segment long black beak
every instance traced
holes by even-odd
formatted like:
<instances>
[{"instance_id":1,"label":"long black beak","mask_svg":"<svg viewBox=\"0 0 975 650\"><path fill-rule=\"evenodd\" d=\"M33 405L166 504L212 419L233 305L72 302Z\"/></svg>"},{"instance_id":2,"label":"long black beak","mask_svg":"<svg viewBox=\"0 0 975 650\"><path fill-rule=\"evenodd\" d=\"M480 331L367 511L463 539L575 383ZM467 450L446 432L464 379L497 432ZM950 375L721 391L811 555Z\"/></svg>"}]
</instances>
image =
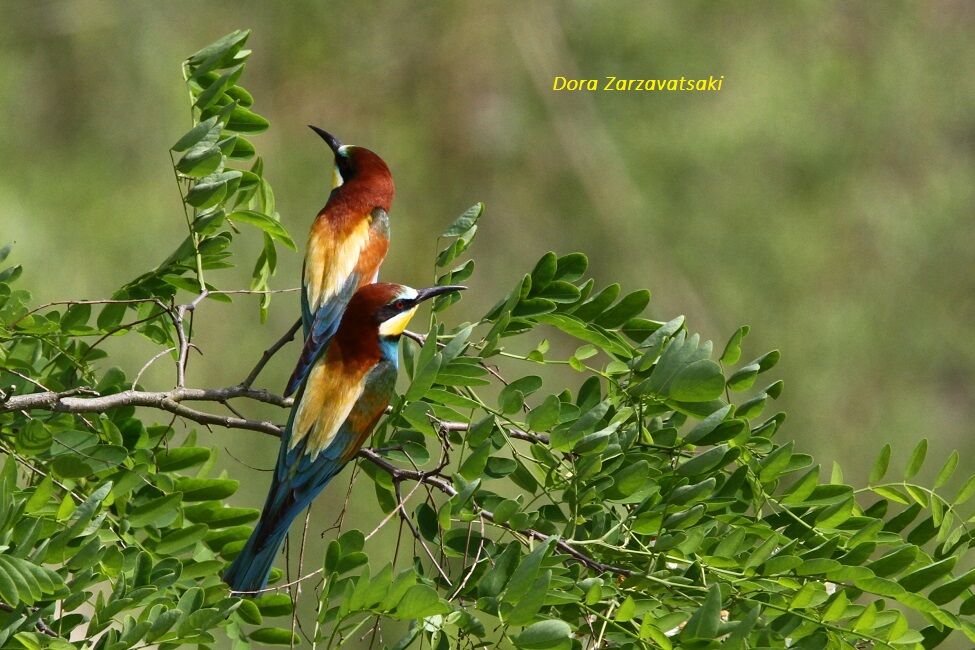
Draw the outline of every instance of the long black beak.
<instances>
[{"instance_id":1,"label":"long black beak","mask_svg":"<svg viewBox=\"0 0 975 650\"><path fill-rule=\"evenodd\" d=\"M343 145L338 139L323 129L313 125L308 125L310 129L311 129L321 137L329 146L335 155L338 155L338 149Z\"/></svg>"},{"instance_id":2,"label":"long black beak","mask_svg":"<svg viewBox=\"0 0 975 650\"><path fill-rule=\"evenodd\" d=\"M467 286L455 285L445 285L441 286L434 286L419 290L415 301L417 304L424 301L439 295L455 291L461 291L467 289Z\"/></svg>"}]
</instances>

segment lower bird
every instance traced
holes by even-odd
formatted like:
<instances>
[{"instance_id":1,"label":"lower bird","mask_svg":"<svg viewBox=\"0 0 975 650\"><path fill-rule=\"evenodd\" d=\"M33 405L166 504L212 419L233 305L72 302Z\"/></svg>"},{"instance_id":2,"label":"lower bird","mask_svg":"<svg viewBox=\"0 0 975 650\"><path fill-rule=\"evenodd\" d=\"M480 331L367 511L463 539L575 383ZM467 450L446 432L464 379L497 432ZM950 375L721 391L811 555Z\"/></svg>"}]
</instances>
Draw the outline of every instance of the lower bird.
<instances>
[{"instance_id":1,"label":"lower bird","mask_svg":"<svg viewBox=\"0 0 975 650\"><path fill-rule=\"evenodd\" d=\"M398 284L379 283L363 286L354 294L342 318L336 334L312 366L298 393L282 438L270 489L259 520L252 534L222 578L237 593L257 592L266 586L273 563L292 522L359 451L383 414L393 394L398 370L398 341L421 302L441 294L465 288L460 286L437 286L419 290Z\"/></svg>"}]
</instances>

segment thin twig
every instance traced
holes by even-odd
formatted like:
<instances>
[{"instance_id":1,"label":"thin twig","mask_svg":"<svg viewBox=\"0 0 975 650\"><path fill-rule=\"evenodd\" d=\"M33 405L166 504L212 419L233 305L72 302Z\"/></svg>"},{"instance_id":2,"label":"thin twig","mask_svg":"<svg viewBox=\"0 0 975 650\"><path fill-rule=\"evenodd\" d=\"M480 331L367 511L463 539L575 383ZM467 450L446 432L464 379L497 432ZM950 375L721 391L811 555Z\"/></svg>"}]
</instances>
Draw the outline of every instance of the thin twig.
<instances>
[{"instance_id":1,"label":"thin twig","mask_svg":"<svg viewBox=\"0 0 975 650\"><path fill-rule=\"evenodd\" d=\"M89 346L81 357L81 361L85 360L92 351L98 348L98 346L108 338L121 331L130 329L135 326L149 322L158 318L164 314L172 315L172 311L164 306L161 310L147 316L128 323L121 324L111 329L102 335Z\"/></svg>"},{"instance_id":2,"label":"thin twig","mask_svg":"<svg viewBox=\"0 0 975 650\"><path fill-rule=\"evenodd\" d=\"M436 559L412 521L403 509L399 509L402 519L407 525L415 539L420 543L430 560L448 585L452 587L453 585L448 575L444 569ZM396 480L396 476L394 474L394 488L397 500L400 504L403 502L401 494L400 481Z\"/></svg>"},{"instance_id":3,"label":"thin twig","mask_svg":"<svg viewBox=\"0 0 975 650\"><path fill-rule=\"evenodd\" d=\"M144 366L140 369L132 383L133 387L137 386L144 372L156 361L163 356L176 350L176 347L169 347L155 355L144 364Z\"/></svg>"},{"instance_id":4,"label":"thin twig","mask_svg":"<svg viewBox=\"0 0 975 650\"><path fill-rule=\"evenodd\" d=\"M43 310L54 306L65 305L83 305L106 304L138 304L150 302L158 302L157 298L147 298L143 299L111 299L89 300L66 300L54 301L43 304L29 311L9 325L15 325L26 317Z\"/></svg>"},{"instance_id":5,"label":"thin twig","mask_svg":"<svg viewBox=\"0 0 975 650\"><path fill-rule=\"evenodd\" d=\"M368 460L391 475L395 485L404 480L417 480L438 489L449 496L453 496L458 493L450 480L442 476L433 475L397 467L388 462L372 449L365 448L359 451L359 456ZM620 567L600 562L577 550L562 540L558 540L556 545L561 551L569 555L582 564L597 571L614 573L618 575L627 576L634 575L633 571ZM548 536L534 529L520 530L512 529L505 525L495 522L493 513L484 509L478 509L476 514L490 522L518 533L540 541L548 540Z\"/></svg>"},{"instance_id":6,"label":"thin twig","mask_svg":"<svg viewBox=\"0 0 975 650\"><path fill-rule=\"evenodd\" d=\"M405 513L405 504L422 485L422 482L417 482L413 488L402 501L399 501L394 509L387 514L376 526L371 532L364 537L364 540L367 541L380 531L394 516L401 512Z\"/></svg>"},{"instance_id":7,"label":"thin twig","mask_svg":"<svg viewBox=\"0 0 975 650\"><path fill-rule=\"evenodd\" d=\"M292 599L293 607L291 629L291 647L294 647L295 630L297 625L305 639L311 642L311 640L305 632L298 618L298 599L301 593L301 583L299 580L295 585L291 595ZM311 513L310 505L306 510L299 551L297 573L300 574L303 568L305 549L309 524Z\"/></svg>"},{"instance_id":8,"label":"thin twig","mask_svg":"<svg viewBox=\"0 0 975 650\"><path fill-rule=\"evenodd\" d=\"M250 387L271 358L286 344L294 339L296 334L302 325L301 319L298 319L281 338L270 347L265 350L258 362L241 384L241 386Z\"/></svg>"},{"instance_id":9,"label":"thin twig","mask_svg":"<svg viewBox=\"0 0 975 650\"><path fill-rule=\"evenodd\" d=\"M300 291L301 287L292 287L290 288L267 290L248 290L244 289L240 290L210 290L207 292L211 295L219 294L224 295L267 295L283 293L288 293Z\"/></svg>"},{"instance_id":10,"label":"thin twig","mask_svg":"<svg viewBox=\"0 0 975 650\"><path fill-rule=\"evenodd\" d=\"M42 620L38 620L35 624L35 628L44 635L55 638L59 638L59 636L47 623ZM0 611L3 611L13 613L18 609L0 601ZM36 612L36 610L31 610L32 612Z\"/></svg>"}]
</instances>

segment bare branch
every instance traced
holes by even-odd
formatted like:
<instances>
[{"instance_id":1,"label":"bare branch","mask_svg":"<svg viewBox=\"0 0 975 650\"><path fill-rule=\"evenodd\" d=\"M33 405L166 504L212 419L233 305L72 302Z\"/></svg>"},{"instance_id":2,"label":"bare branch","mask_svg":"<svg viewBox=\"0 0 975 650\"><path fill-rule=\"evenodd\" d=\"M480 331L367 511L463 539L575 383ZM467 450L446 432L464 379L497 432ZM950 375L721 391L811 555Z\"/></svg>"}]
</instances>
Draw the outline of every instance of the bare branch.
<instances>
[{"instance_id":1,"label":"bare branch","mask_svg":"<svg viewBox=\"0 0 975 650\"><path fill-rule=\"evenodd\" d=\"M302 322L299 318L284 335L270 347L265 350L258 362L241 384L244 387L250 387L271 358L286 344L294 339L295 335L301 327Z\"/></svg>"},{"instance_id":2,"label":"bare branch","mask_svg":"<svg viewBox=\"0 0 975 650\"><path fill-rule=\"evenodd\" d=\"M201 424L214 425L256 431L279 437L282 428L272 422L243 419L239 417L221 416L194 410L180 403L186 401L209 401L221 403L233 398L245 398L286 408L291 406L292 400L261 389L255 389L238 385L225 388L211 389L178 388L168 391L156 392L129 390L109 395L84 398L51 391L11 396L0 405L0 413L22 410L39 409L63 413L100 413L124 406L141 406L161 409Z\"/></svg>"}]
</instances>

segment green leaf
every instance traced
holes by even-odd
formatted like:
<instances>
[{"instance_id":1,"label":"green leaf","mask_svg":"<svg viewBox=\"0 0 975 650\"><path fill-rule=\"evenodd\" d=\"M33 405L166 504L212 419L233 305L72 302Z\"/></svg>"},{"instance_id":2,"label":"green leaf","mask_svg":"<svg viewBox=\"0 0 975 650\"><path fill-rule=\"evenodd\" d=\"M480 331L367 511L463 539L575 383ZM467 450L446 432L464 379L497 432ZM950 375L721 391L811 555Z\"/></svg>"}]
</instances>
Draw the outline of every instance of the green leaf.
<instances>
[{"instance_id":1,"label":"green leaf","mask_svg":"<svg viewBox=\"0 0 975 650\"><path fill-rule=\"evenodd\" d=\"M249 641L259 644L289 646L297 646L301 642L300 638L297 634L293 634L289 629L265 627L256 629L248 635Z\"/></svg>"},{"instance_id":2,"label":"green leaf","mask_svg":"<svg viewBox=\"0 0 975 650\"><path fill-rule=\"evenodd\" d=\"M905 471L905 478L910 478L916 475L921 468L925 459L928 445L927 439L922 439L916 446L912 453L909 462Z\"/></svg>"},{"instance_id":3,"label":"green leaf","mask_svg":"<svg viewBox=\"0 0 975 650\"><path fill-rule=\"evenodd\" d=\"M199 142L206 136L207 136L216 125L218 120L218 116L214 116L197 124L189 131L180 138L170 149L177 153L185 151Z\"/></svg>"},{"instance_id":4,"label":"green leaf","mask_svg":"<svg viewBox=\"0 0 975 650\"><path fill-rule=\"evenodd\" d=\"M176 165L176 170L183 175L194 178L202 178L218 170L223 163L223 153L217 142L220 136L220 126L216 121L216 116L197 126L210 125L198 141L193 144L180 158Z\"/></svg>"},{"instance_id":5,"label":"green leaf","mask_svg":"<svg viewBox=\"0 0 975 650\"><path fill-rule=\"evenodd\" d=\"M765 372L767 371L777 364L781 356L779 350L773 350L745 365L757 364L760 368L760 372Z\"/></svg>"},{"instance_id":6,"label":"green leaf","mask_svg":"<svg viewBox=\"0 0 975 650\"><path fill-rule=\"evenodd\" d=\"M627 347L599 331L585 325L574 318L559 314L546 313L535 318L538 322L554 326L569 335L592 344L607 352L629 358L630 353Z\"/></svg>"},{"instance_id":7,"label":"green leaf","mask_svg":"<svg viewBox=\"0 0 975 650\"><path fill-rule=\"evenodd\" d=\"M685 442L689 444L695 444L700 440L709 435L723 423L730 412L732 407L731 405L727 405L712 413L702 420L691 429L684 438Z\"/></svg>"},{"instance_id":8,"label":"green leaf","mask_svg":"<svg viewBox=\"0 0 975 650\"><path fill-rule=\"evenodd\" d=\"M457 237L465 233L473 227L482 214L484 209L484 203L478 202L469 208L441 233L440 237Z\"/></svg>"},{"instance_id":9,"label":"green leaf","mask_svg":"<svg viewBox=\"0 0 975 650\"><path fill-rule=\"evenodd\" d=\"M621 289L620 284L613 284L606 287L584 302L576 309L572 312L574 317L583 321L592 321L603 313L616 299L620 293Z\"/></svg>"},{"instance_id":10,"label":"green leaf","mask_svg":"<svg viewBox=\"0 0 975 650\"><path fill-rule=\"evenodd\" d=\"M960 505L968 501L973 496L975 496L975 474L967 480L953 500L953 505Z\"/></svg>"},{"instance_id":11,"label":"green leaf","mask_svg":"<svg viewBox=\"0 0 975 650\"><path fill-rule=\"evenodd\" d=\"M952 556L916 570L902 577L898 582L907 590L913 592L917 592L924 588L943 576L949 573L956 563L958 558Z\"/></svg>"},{"instance_id":12,"label":"green leaf","mask_svg":"<svg viewBox=\"0 0 975 650\"><path fill-rule=\"evenodd\" d=\"M757 362L743 367L733 373L727 380L727 385L731 390L738 391L743 391L752 387L761 369Z\"/></svg>"},{"instance_id":13,"label":"green leaf","mask_svg":"<svg viewBox=\"0 0 975 650\"><path fill-rule=\"evenodd\" d=\"M265 593L254 599L253 601L258 608L261 614L266 617L277 617L290 615L293 610L291 598L288 594L282 593Z\"/></svg>"},{"instance_id":14,"label":"green leaf","mask_svg":"<svg viewBox=\"0 0 975 650\"><path fill-rule=\"evenodd\" d=\"M700 608L693 613L681 632L680 637L682 641L709 640L717 638L721 622L721 598L720 587L716 584L712 584L704 601Z\"/></svg>"},{"instance_id":15,"label":"green leaf","mask_svg":"<svg viewBox=\"0 0 975 650\"><path fill-rule=\"evenodd\" d=\"M257 227L277 241L281 242L293 250L297 250L295 243L280 222L269 216L252 210L239 210L228 215L227 219L233 222L241 222L250 224Z\"/></svg>"},{"instance_id":16,"label":"green leaf","mask_svg":"<svg viewBox=\"0 0 975 650\"><path fill-rule=\"evenodd\" d=\"M748 333L750 329L748 325L740 326L728 341L720 358L721 363L729 365L733 365L739 361L742 352L741 347L742 340Z\"/></svg>"},{"instance_id":17,"label":"green leaf","mask_svg":"<svg viewBox=\"0 0 975 650\"><path fill-rule=\"evenodd\" d=\"M626 622L632 620L634 616L636 608L636 604L632 596L627 596L619 606L614 617L617 622Z\"/></svg>"},{"instance_id":18,"label":"green leaf","mask_svg":"<svg viewBox=\"0 0 975 650\"><path fill-rule=\"evenodd\" d=\"M511 576L504 594L504 601L513 604L518 602L532 588L538 575L542 562L550 552L556 541L555 537L550 537L544 542L536 544L535 548L520 562Z\"/></svg>"},{"instance_id":19,"label":"green leaf","mask_svg":"<svg viewBox=\"0 0 975 650\"><path fill-rule=\"evenodd\" d=\"M484 473L484 469L489 455L493 448L490 439L480 445L467 456L458 471L463 477L469 480L473 480L482 477Z\"/></svg>"},{"instance_id":20,"label":"green leaf","mask_svg":"<svg viewBox=\"0 0 975 650\"><path fill-rule=\"evenodd\" d=\"M505 524L520 508L520 504L516 501L512 499L505 499L496 506L493 512L493 520L499 524Z\"/></svg>"},{"instance_id":21,"label":"green leaf","mask_svg":"<svg viewBox=\"0 0 975 650\"><path fill-rule=\"evenodd\" d=\"M111 303L104 306L99 314L96 323L99 330L108 330L113 329L120 325L127 311L128 305L121 303Z\"/></svg>"},{"instance_id":22,"label":"green leaf","mask_svg":"<svg viewBox=\"0 0 975 650\"><path fill-rule=\"evenodd\" d=\"M259 133L265 131L269 127L269 123L267 119L243 107L236 107L230 113L227 119L225 130L241 133Z\"/></svg>"},{"instance_id":23,"label":"green leaf","mask_svg":"<svg viewBox=\"0 0 975 650\"><path fill-rule=\"evenodd\" d=\"M177 492L152 499L129 509L126 516L127 520L132 527L139 528L149 525L157 527L163 527L172 523L179 514L178 506L182 499L182 494Z\"/></svg>"},{"instance_id":24,"label":"green leaf","mask_svg":"<svg viewBox=\"0 0 975 650\"><path fill-rule=\"evenodd\" d=\"M89 321L92 310L91 304L74 304L67 309L61 319L61 327L66 330L71 330L86 325Z\"/></svg>"},{"instance_id":25,"label":"green leaf","mask_svg":"<svg viewBox=\"0 0 975 650\"><path fill-rule=\"evenodd\" d=\"M16 584L9 573L0 566L0 600L12 607L15 607L21 603L21 596Z\"/></svg>"},{"instance_id":26,"label":"green leaf","mask_svg":"<svg viewBox=\"0 0 975 650\"><path fill-rule=\"evenodd\" d=\"M973 585L975 585L975 569L972 569L961 576L943 584L930 592L929 597L931 601L937 605L944 605L956 599L964 593Z\"/></svg>"},{"instance_id":27,"label":"green leaf","mask_svg":"<svg viewBox=\"0 0 975 650\"><path fill-rule=\"evenodd\" d=\"M649 480L649 463L645 460L640 460L635 463L624 465L622 469L613 476L614 482L613 488L616 493L623 497L628 496L636 492Z\"/></svg>"},{"instance_id":28,"label":"green leaf","mask_svg":"<svg viewBox=\"0 0 975 650\"><path fill-rule=\"evenodd\" d=\"M696 476L707 473L713 470L723 464L725 455L729 449L727 445L719 445L693 457L677 467L677 474L683 476Z\"/></svg>"},{"instance_id":29,"label":"green leaf","mask_svg":"<svg viewBox=\"0 0 975 650\"><path fill-rule=\"evenodd\" d=\"M221 59L225 57L229 58L238 52L246 41L250 34L250 30L235 30L196 52L187 59L187 63L193 66L197 66L205 61L216 58Z\"/></svg>"},{"instance_id":30,"label":"green leaf","mask_svg":"<svg viewBox=\"0 0 975 650\"><path fill-rule=\"evenodd\" d=\"M542 385L542 378L530 375L511 382L503 388L499 394L498 401L503 413L514 413L520 410L524 403L524 398L539 389Z\"/></svg>"},{"instance_id":31,"label":"green leaf","mask_svg":"<svg viewBox=\"0 0 975 650\"><path fill-rule=\"evenodd\" d=\"M228 171L209 175L196 182L186 195L185 199L186 203L200 209L211 207L220 202L227 193L227 185L230 181L240 178L242 172L236 171Z\"/></svg>"},{"instance_id":32,"label":"green leaf","mask_svg":"<svg viewBox=\"0 0 975 650\"><path fill-rule=\"evenodd\" d=\"M515 602L505 616L505 620L512 625L523 625L533 621L544 604L552 579L553 571L548 569L539 572L531 588Z\"/></svg>"},{"instance_id":33,"label":"green leaf","mask_svg":"<svg viewBox=\"0 0 975 650\"><path fill-rule=\"evenodd\" d=\"M176 489L182 492L182 501L188 502L206 501L224 499L235 493L239 487L239 481L228 479L212 479L179 477L176 482Z\"/></svg>"},{"instance_id":34,"label":"green leaf","mask_svg":"<svg viewBox=\"0 0 975 650\"><path fill-rule=\"evenodd\" d=\"M572 303L577 301L580 297L580 290L574 285L568 282L556 280L547 284L544 289L539 294L540 297L556 303Z\"/></svg>"},{"instance_id":35,"label":"green leaf","mask_svg":"<svg viewBox=\"0 0 975 650\"><path fill-rule=\"evenodd\" d=\"M559 257L555 274L555 280L575 281L582 277L588 268L588 259L585 254L576 252Z\"/></svg>"},{"instance_id":36,"label":"green leaf","mask_svg":"<svg viewBox=\"0 0 975 650\"><path fill-rule=\"evenodd\" d=\"M935 489L942 487L950 480L958 464L960 458L957 451L952 451L936 478L934 485Z\"/></svg>"},{"instance_id":37,"label":"green leaf","mask_svg":"<svg viewBox=\"0 0 975 650\"><path fill-rule=\"evenodd\" d=\"M46 451L51 447L53 440L53 436L49 427L44 424L41 420L35 419L31 419L18 432L15 445L18 451L28 456L32 456L40 454Z\"/></svg>"},{"instance_id":38,"label":"green leaf","mask_svg":"<svg viewBox=\"0 0 975 650\"><path fill-rule=\"evenodd\" d=\"M395 614L402 619L419 619L449 611L449 607L441 601L438 594L433 588L423 584L415 584L408 589L396 607Z\"/></svg>"},{"instance_id":39,"label":"green leaf","mask_svg":"<svg viewBox=\"0 0 975 650\"><path fill-rule=\"evenodd\" d=\"M724 377L718 364L710 360L704 359L690 363L679 370L669 385L667 392L669 397L675 400L683 402L705 402L717 399L722 395L725 385Z\"/></svg>"},{"instance_id":40,"label":"green leaf","mask_svg":"<svg viewBox=\"0 0 975 650\"><path fill-rule=\"evenodd\" d=\"M257 606L252 600L242 598L240 604L236 611L237 614L242 621L254 625L261 625L263 622L263 618Z\"/></svg>"},{"instance_id":41,"label":"green leaf","mask_svg":"<svg viewBox=\"0 0 975 650\"><path fill-rule=\"evenodd\" d=\"M912 544L905 544L895 549L874 561L867 564L866 567L879 577L887 577L900 572L908 568L913 562L919 551L918 547Z\"/></svg>"},{"instance_id":42,"label":"green leaf","mask_svg":"<svg viewBox=\"0 0 975 650\"><path fill-rule=\"evenodd\" d=\"M513 639L516 646L527 650L534 650L554 648L567 648L571 646L572 630L568 623L561 620L554 620L550 619L534 623L526 628Z\"/></svg>"},{"instance_id":43,"label":"green leaf","mask_svg":"<svg viewBox=\"0 0 975 650\"><path fill-rule=\"evenodd\" d=\"M530 411L527 417L527 423L530 429L537 432L546 432L558 422L561 406L561 402L556 395L549 395L541 404Z\"/></svg>"},{"instance_id":44,"label":"green leaf","mask_svg":"<svg viewBox=\"0 0 975 650\"><path fill-rule=\"evenodd\" d=\"M201 464L210 458L211 452L210 448L200 447L176 447L169 449L163 449L156 453L156 458L157 466L160 472L172 472L189 468Z\"/></svg>"},{"instance_id":45,"label":"green leaf","mask_svg":"<svg viewBox=\"0 0 975 650\"><path fill-rule=\"evenodd\" d=\"M201 92L194 103L196 108L202 111L206 109L210 106L221 96L228 87L233 86L243 71L243 65L241 64L231 68L216 79L210 82L208 86Z\"/></svg>"},{"instance_id":46,"label":"green leaf","mask_svg":"<svg viewBox=\"0 0 975 650\"><path fill-rule=\"evenodd\" d=\"M649 303L650 299L650 292L647 290L638 290L627 295L619 301L616 305L600 314L595 319L595 323L600 326L609 329L615 328L622 325L631 318L640 315Z\"/></svg>"},{"instance_id":47,"label":"green leaf","mask_svg":"<svg viewBox=\"0 0 975 650\"><path fill-rule=\"evenodd\" d=\"M891 453L891 448L889 444L885 444L882 448L880 454L874 464L868 479L871 484L878 482L884 477L888 469Z\"/></svg>"},{"instance_id":48,"label":"green leaf","mask_svg":"<svg viewBox=\"0 0 975 650\"><path fill-rule=\"evenodd\" d=\"M545 289L554 278L557 267L557 257L554 252L548 252L539 259L530 275L532 285L531 290L534 295Z\"/></svg>"},{"instance_id":49,"label":"green leaf","mask_svg":"<svg viewBox=\"0 0 975 650\"><path fill-rule=\"evenodd\" d=\"M161 555L170 555L180 551L184 551L195 545L204 538L208 530L208 526L204 524L195 524L190 526L172 531L165 534L159 543L155 546L155 552Z\"/></svg>"}]
</instances>

